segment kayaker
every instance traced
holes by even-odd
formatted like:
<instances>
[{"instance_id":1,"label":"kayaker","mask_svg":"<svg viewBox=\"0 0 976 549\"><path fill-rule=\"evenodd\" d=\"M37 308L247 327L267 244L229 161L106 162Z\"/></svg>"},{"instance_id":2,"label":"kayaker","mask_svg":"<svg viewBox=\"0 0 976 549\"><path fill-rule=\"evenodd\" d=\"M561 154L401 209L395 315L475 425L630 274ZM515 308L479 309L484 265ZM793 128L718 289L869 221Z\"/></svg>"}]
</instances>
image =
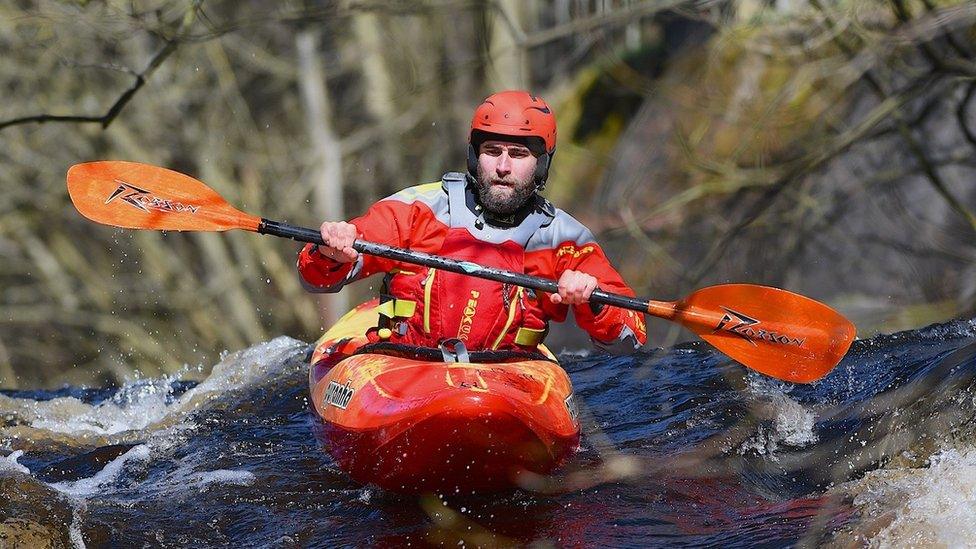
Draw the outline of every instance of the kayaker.
<instances>
[{"instance_id":1,"label":"kayaker","mask_svg":"<svg viewBox=\"0 0 976 549\"><path fill-rule=\"evenodd\" d=\"M298 268L304 286L312 292L337 292L347 283L378 273L385 273L378 326L368 334L371 340L434 347L448 339L462 341L467 350L534 350L547 334L550 321L564 321L571 306L578 325L589 333L595 346L617 353L633 351L646 341L644 318L633 311L587 303L595 288L634 296L585 226L538 194L545 186L557 139L554 113L542 98L518 89L492 94L475 110L470 127L466 174L450 171L438 182L407 188L375 203L364 215L348 222L325 221L320 227L325 246L308 245L299 253ZM559 293L543 294L519 287L361 254L350 247L357 238L558 280Z\"/></svg>"}]
</instances>

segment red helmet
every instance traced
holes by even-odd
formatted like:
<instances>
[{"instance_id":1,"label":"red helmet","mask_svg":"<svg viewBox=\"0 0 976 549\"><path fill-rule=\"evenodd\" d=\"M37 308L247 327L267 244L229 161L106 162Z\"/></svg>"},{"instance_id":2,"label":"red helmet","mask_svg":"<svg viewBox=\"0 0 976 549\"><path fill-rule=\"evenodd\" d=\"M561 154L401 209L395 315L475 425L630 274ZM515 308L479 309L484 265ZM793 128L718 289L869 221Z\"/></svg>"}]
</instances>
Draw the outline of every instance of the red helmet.
<instances>
[{"instance_id":1,"label":"red helmet","mask_svg":"<svg viewBox=\"0 0 976 549\"><path fill-rule=\"evenodd\" d=\"M488 97L474 112L471 122L471 133L478 131L515 137L537 137L543 141L545 152L551 154L556 148L556 118L544 100L523 90L511 90L497 93ZM471 140L470 133L467 141Z\"/></svg>"},{"instance_id":2,"label":"red helmet","mask_svg":"<svg viewBox=\"0 0 976 549\"><path fill-rule=\"evenodd\" d=\"M539 156L539 164L536 174L537 184L542 187L548 174L548 169L556 144L556 127L555 116L546 102L541 98L523 90L510 90L496 93L486 98L482 104L477 107L472 118L469 136L469 153L468 163L469 171L472 175L476 175L478 146L493 135L523 138L528 146Z\"/></svg>"}]
</instances>

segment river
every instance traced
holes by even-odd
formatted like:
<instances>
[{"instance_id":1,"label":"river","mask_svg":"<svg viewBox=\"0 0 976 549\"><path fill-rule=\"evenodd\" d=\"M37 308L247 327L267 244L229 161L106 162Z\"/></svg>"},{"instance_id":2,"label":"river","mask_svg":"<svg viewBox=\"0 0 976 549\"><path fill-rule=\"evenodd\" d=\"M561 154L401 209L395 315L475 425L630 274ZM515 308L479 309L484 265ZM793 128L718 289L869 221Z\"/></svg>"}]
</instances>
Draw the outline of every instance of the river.
<instances>
[{"instance_id":1,"label":"river","mask_svg":"<svg viewBox=\"0 0 976 549\"><path fill-rule=\"evenodd\" d=\"M560 356L579 397L584 436L579 454L557 474L512 493L478 497L449 495L401 496L355 483L340 471L315 437L307 384L307 344L284 336L226 356L211 369L190 368L172 377L130 380L123 387L0 391L0 546L161 547L511 546L678 547L976 545L976 392L976 321L959 321L855 342L846 358L830 375L814 385L790 385L747 370L700 342L618 358L596 354Z\"/></svg>"}]
</instances>

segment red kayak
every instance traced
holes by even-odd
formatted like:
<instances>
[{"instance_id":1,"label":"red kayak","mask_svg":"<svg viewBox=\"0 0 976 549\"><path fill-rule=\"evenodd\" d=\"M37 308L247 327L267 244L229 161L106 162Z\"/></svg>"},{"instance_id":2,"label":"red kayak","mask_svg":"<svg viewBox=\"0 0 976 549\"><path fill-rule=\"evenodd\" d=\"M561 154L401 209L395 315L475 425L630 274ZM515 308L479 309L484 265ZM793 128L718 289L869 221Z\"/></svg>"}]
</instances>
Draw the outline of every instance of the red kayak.
<instances>
[{"instance_id":1,"label":"red kayak","mask_svg":"<svg viewBox=\"0 0 976 549\"><path fill-rule=\"evenodd\" d=\"M436 492L466 493L500 491L518 487L521 473L549 474L578 449L580 434L570 380L549 351L540 345L538 354L498 352L471 353L470 362L444 362L440 350L409 347L384 342L369 344L363 334L377 322L376 299L349 312L319 340L310 362L310 390L315 411L322 423L317 433L340 467L356 480L401 493Z\"/></svg>"}]
</instances>

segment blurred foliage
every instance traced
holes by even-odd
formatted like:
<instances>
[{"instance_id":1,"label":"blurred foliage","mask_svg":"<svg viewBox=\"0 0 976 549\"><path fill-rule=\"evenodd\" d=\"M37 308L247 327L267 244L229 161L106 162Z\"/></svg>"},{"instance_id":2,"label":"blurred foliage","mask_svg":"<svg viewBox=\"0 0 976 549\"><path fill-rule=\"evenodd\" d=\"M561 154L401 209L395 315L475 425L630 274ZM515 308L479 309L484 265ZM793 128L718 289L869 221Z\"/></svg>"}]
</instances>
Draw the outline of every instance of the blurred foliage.
<instances>
[{"instance_id":1,"label":"blurred foliage","mask_svg":"<svg viewBox=\"0 0 976 549\"><path fill-rule=\"evenodd\" d=\"M570 210L582 210L617 257L642 259L621 265L628 279L638 281L638 292L677 298L691 289L713 283L744 281L785 287L829 302L857 321L862 335L917 326L918 322L972 314L976 297L973 282L976 191L972 188L973 113L973 3L885 2L794 2L746 12L744 2L724 17L691 19L711 24L705 31L689 28L688 21L660 19L659 42L672 43L659 75L625 55L608 60L597 76L583 76L580 91L608 89L604 97L638 97L640 107L620 125L610 110L599 133L584 134L570 173L583 175L595 201L581 195ZM664 344L685 336L658 325ZM616 102L617 108L628 109L631 102Z\"/></svg>"},{"instance_id":2,"label":"blurred foliage","mask_svg":"<svg viewBox=\"0 0 976 549\"><path fill-rule=\"evenodd\" d=\"M327 316L301 288L294 270L295 244L247 234L158 234L97 227L76 215L64 191L64 173L75 162L106 158L135 160L169 167L197 176L245 211L306 226L318 225L324 207L317 182L321 161L312 136L318 127L337 137L346 217L357 215L380 196L462 167L470 111L485 95L501 87L526 86L547 97L559 116L560 140L548 196L592 227L638 293L673 299L700 285L733 280L783 286L833 304L860 324L861 335L973 312L976 299L973 167L974 9L972 2L891 1L482 1L478 0L261 2L0 1L0 164L0 327L0 387L115 382L137 371L146 376L214 363L217 354L281 334L314 340ZM323 119L310 118L297 40L313 33L329 107ZM362 300L375 290L372 280L345 291ZM653 324L656 344L668 344L668 327Z\"/></svg>"}]
</instances>

